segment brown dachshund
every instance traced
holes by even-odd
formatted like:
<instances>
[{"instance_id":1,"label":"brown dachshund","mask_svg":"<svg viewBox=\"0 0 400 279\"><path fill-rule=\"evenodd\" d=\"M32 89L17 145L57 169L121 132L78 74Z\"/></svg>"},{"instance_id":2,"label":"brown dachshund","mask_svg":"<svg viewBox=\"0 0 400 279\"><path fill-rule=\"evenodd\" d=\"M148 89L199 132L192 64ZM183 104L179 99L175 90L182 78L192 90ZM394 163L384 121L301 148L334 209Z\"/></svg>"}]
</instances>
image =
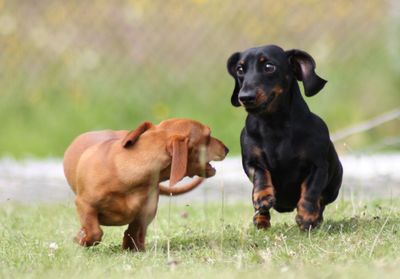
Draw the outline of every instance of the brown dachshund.
<instances>
[{"instance_id":1,"label":"brown dachshund","mask_svg":"<svg viewBox=\"0 0 400 279\"><path fill-rule=\"evenodd\" d=\"M208 162L223 160L228 152L226 146L219 140L210 136L210 128L196 121L184 119L169 119L156 126L148 122L144 122L132 131L98 131L85 133L77 137L65 152L64 161L64 171L68 182L76 195L76 205L81 225L81 229L75 238L76 242L83 246L91 246L100 243L103 233L99 225L114 226L129 224L123 238L123 248L139 251L144 249L146 229L156 214L159 194L182 194L196 187L203 178L199 178L190 184L179 188L172 187L185 176L211 177L215 174L215 170ZM159 185L159 183L169 179L170 187Z\"/></svg>"}]
</instances>

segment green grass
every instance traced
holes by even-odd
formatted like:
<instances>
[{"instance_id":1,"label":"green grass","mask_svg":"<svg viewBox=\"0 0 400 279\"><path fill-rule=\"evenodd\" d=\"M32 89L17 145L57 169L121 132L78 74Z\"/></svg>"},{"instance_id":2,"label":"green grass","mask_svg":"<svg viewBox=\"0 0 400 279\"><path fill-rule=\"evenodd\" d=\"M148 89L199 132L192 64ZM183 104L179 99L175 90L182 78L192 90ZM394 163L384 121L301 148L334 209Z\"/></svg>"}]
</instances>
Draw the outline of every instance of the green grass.
<instances>
[{"instance_id":1,"label":"green grass","mask_svg":"<svg viewBox=\"0 0 400 279\"><path fill-rule=\"evenodd\" d=\"M79 247L72 243L72 236L78 231L78 224L72 204L48 205L27 205L3 204L0 208L0 278L130 278L135 277L176 278L252 278L259 276L266 278L400 278L400 248L400 199L391 201L351 202L339 201L327 208L324 225L310 233L300 232L294 223L294 214L272 214L272 228L267 231L255 230L251 224L252 210L250 204L216 204L172 205L170 209L165 205L160 206L157 217L149 227L146 244L147 252L143 253L124 252L120 249L123 227L105 227L103 241L100 245L88 249ZM51 243L56 243L59 249L51 249ZM168 239L170 243L170 260L168 256Z\"/></svg>"}]
</instances>

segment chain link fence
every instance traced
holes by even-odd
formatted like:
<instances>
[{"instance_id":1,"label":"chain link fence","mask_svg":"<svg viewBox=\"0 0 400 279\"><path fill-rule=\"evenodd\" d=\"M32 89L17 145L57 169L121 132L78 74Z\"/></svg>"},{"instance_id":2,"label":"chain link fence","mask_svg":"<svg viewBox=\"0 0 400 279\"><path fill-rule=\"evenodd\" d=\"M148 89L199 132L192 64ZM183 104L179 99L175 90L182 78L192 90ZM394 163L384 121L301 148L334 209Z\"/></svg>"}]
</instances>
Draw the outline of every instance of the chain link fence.
<instances>
[{"instance_id":1,"label":"chain link fence","mask_svg":"<svg viewBox=\"0 0 400 279\"><path fill-rule=\"evenodd\" d=\"M30 1L2 1L0 6L0 133L8 136L0 138L0 153L21 156L26 154L59 156L73 136L85 130L131 128L144 119L156 122L168 117L192 117L209 124L218 135L238 150L238 136L245 114L231 107L229 101L233 84L225 69L226 60L232 52L258 45L273 43L286 48L299 48L310 52L317 62L317 71L330 81L323 96L307 100L313 110L322 115L333 129L340 129L349 124L391 109L399 105L400 43L400 30L399 26L400 4L396 1L362 0L312 1L238 1L178 0L156 1L54 1L50 0ZM399 136L397 121L363 138L355 140L354 144L370 143L383 136Z\"/></svg>"}]
</instances>

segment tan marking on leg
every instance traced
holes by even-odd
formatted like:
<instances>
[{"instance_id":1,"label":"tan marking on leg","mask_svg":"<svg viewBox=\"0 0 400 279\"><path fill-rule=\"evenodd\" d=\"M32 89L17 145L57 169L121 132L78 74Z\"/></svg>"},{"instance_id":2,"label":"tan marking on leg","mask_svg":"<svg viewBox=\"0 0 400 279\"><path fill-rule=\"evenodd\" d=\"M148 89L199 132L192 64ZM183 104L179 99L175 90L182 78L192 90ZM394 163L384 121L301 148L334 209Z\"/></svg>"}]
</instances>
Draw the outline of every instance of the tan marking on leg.
<instances>
[{"instance_id":1,"label":"tan marking on leg","mask_svg":"<svg viewBox=\"0 0 400 279\"><path fill-rule=\"evenodd\" d=\"M254 193L253 196L253 200L259 200L266 196L272 196L274 195L274 191L272 186L268 187L264 189Z\"/></svg>"},{"instance_id":2,"label":"tan marking on leg","mask_svg":"<svg viewBox=\"0 0 400 279\"><path fill-rule=\"evenodd\" d=\"M307 187L306 181L301 184L301 192L300 199L297 205L297 213L296 220L300 227L300 228L304 229L308 229L308 224L311 224L312 228L319 224L321 218L320 203L320 198L315 205L317 209L313 212L309 212L309 210L307 210L305 205L310 202L305 199Z\"/></svg>"},{"instance_id":3,"label":"tan marking on leg","mask_svg":"<svg viewBox=\"0 0 400 279\"><path fill-rule=\"evenodd\" d=\"M259 209L264 206L266 210L267 209L272 208L275 202L275 197L274 188L272 183L272 179L269 171L266 170L264 174L264 188L258 188L254 189L253 196L252 195L253 201L253 205L256 210L260 210Z\"/></svg>"},{"instance_id":4,"label":"tan marking on leg","mask_svg":"<svg viewBox=\"0 0 400 279\"><path fill-rule=\"evenodd\" d=\"M264 215L262 214L256 213L253 218L254 225L259 229L266 229L270 227L271 226L270 221L270 217L268 212L268 215Z\"/></svg>"}]
</instances>

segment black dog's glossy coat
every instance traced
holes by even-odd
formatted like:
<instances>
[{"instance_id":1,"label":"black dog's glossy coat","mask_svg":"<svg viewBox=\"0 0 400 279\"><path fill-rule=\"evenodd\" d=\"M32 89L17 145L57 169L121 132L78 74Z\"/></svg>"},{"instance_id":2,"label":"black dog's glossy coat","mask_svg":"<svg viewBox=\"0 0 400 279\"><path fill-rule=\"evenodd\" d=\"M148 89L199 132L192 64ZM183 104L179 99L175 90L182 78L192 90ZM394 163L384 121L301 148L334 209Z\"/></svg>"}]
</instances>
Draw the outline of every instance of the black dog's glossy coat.
<instances>
[{"instance_id":1,"label":"black dog's glossy coat","mask_svg":"<svg viewBox=\"0 0 400 279\"><path fill-rule=\"evenodd\" d=\"M322 220L325 206L335 200L338 194L342 179L342 167L334 147L330 140L327 126L319 117L310 111L301 94L297 80L302 81L306 96L312 96L318 93L327 82L314 73L315 63L312 57L304 51L298 50L285 51L278 46L270 45L261 47L249 49L241 53L234 53L227 62L228 72L235 78L235 86L232 96L231 101L234 106L244 106L248 114L245 126L241 134L242 161L245 172L254 185L253 190L253 204L256 212L254 218L255 225L260 228L266 228L270 226L270 218L269 209L273 208L280 212L288 212L297 208L296 220L302 230L316 227Z\"/></svg>"}]
</instances>

